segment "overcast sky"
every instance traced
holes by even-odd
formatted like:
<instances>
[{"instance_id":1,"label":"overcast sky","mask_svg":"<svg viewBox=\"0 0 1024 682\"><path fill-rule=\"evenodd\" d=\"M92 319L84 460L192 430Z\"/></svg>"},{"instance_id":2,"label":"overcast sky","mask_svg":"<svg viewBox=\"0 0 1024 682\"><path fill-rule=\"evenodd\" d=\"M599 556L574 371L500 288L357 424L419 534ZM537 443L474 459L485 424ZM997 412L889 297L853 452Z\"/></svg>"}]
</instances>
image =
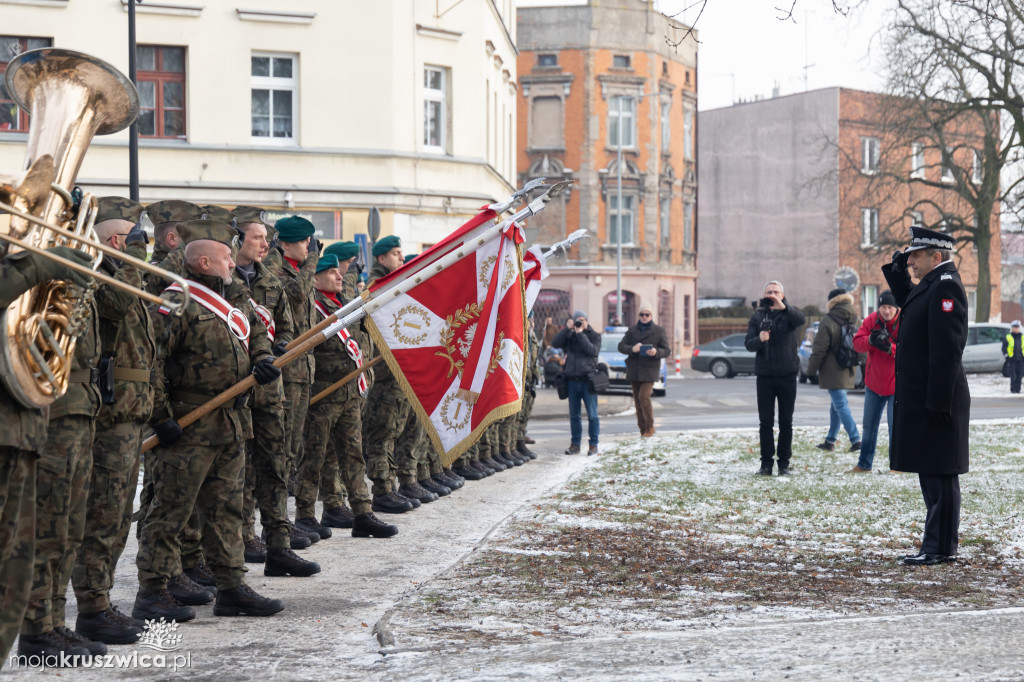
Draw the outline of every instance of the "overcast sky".
<instances>
[{"instance_id":1,"label":"overcast sky","mask_svg":"<svg viewBox=\"0 0 1024 682\"><path fill-rule=\"evenodd\" d=\"M867 0L844 17L833 12L831 0L797 0L792 20L780 22L777 7L788 8L793 0L708 0L699 19L697 14L702 3L698 0L655 0L655 6L667 15L683 12L676 18L686 23L695 22L699 32L698 63L698 107L703 110L728 106L738 99L751 99L757 96L770 97L776 82L782 95L827 87L840 86L879 91L884 85L878 52L879 33L884 27L891 0ZM585 0L519 0L518 6L585 4Z\"/></svg>"}]
</instances>

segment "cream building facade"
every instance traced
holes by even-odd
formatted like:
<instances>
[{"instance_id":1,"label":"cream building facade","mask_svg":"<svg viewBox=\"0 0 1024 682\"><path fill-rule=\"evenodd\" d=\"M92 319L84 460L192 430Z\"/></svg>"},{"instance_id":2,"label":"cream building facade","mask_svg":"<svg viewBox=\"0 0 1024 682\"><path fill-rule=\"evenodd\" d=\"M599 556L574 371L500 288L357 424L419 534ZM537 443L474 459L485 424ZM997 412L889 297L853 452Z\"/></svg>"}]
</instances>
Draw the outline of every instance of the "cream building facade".
<instances>
[{"instance_id":1,"label":"cream building facade","mask_svg":"<svg viewBox=\"0 0 1024 682\"><path fill-rule=\"evenodd\" d=\"M484 204L508 196L516 179L516 25L514 0L436 0L312 1L244 0L244 4L209 0L148 0L136 6L140 96L140 198L143 203L178 198L201 204L265 206L273 215L298 214L311 218L325 239L352 239L366 232L369 209L376 206L381 214L381 235L398 234L410 254L435 243ZM128 72L128 18L126 0L0 0L0 71L14 52L43 44L85 52ZM99 195L128 193L128 131L94 139L79 176L79 185ZM24 156L27 118L0 92L0 172L20 171Z\"/></svg>"}]
</instances>

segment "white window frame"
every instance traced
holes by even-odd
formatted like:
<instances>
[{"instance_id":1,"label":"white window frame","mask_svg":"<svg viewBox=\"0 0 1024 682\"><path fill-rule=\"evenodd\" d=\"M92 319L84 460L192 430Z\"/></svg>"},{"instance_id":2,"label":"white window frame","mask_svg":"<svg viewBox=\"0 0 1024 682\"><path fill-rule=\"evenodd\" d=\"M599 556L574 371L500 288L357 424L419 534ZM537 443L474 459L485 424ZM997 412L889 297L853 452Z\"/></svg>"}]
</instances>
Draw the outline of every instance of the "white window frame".
<instances>
[{"instance_id":1,"label":"white window frame","mask_svg":"<svg viewBox=\"0 0 1024 682\"><path fill-rule=\"evenodd\" d=\"M660 236L659 243L662 248L667 248L671 246L671 198L666 196L660 198L659 206L660 210Z\"/></svg>"},{"instance_id":2,"label":"white window frame","mask_svg":"<svg viewBox=\"0 0 1024 682\"><path fill-rule=\"evenodd\" d=\"M911 168L910 177L922 179L925 177L924 152L924 145L920 143L913 143L911 151Z\"/></svg>"},{"instance_id":3,"label":"white window frame","mask_svg":"<svg viewBox=\"0 0 1024 682\"><path fill-rule=\"evenodd\" d=\"M980 184L982 180L982 160L981 153L976 149L972 149L972 181L976 184Z\"/></svg>"},{"instance_id":4,"label":"white window frame","mask_svg":"<svg viewBox=\"0 0 1024 682\"><path fill-rule=\"evenodd\" d=\"M953 173L952 166L946 164L946 159L944 158L941 165L941 181L944 182L951 183L955 181L955 178ZM952 160L953 150L947 147L945 156L948 156L950 164L952 164Z\"/></svg>"},{"instance_id":5,"label":"white window frame","mask_svg":"<svg viewBox=\"0 0 1024 682\"><path fill-rule=\"evenodd\" d=\"M862 234L862 239L861 246L866 247L874 245L878 241L879 223L879 210L876 208L861 208L862 220L861 219Z\"/></svg>"},{"instance_id":6,"label":"white window frame","mask_svg":"<svg viewBox=\"0 0 1024 682\"><path fill-rule=\"evenodd\" d=\"M684 160L693 160L694 156L693 122L694 116L694 110L689 107L684 107L684 113L683 117L684 123Z\"/></svg>"},{"instance_id":7,"label":"white window frame","mask_svg":"<svg viewBox=\"0 0 1024 682\"><path fill-rule=\"evenodd\" d=\"M923 217L923 212L919 211L910 211L909 214L911 221L911 225L924 226Z\"/></svg>"},{"instance_id":8,"label":"white window frame","mask_svg":"<svg viewBox=\"0 0 1024 682\"><path fill-rule=\"evenodd\" d=\"M671 144L671 110L672 102L669 100L662 100L660 104L661 140L662 153L666 154L670 152Z\"/></svg>"},{"instance_id":9,"label":"white window frame","mask_svg":"<svg viewBox=\"0 0 1024 682\"><path fill-rule=\"evenodd\" d=\"M618 211L618 193L609 193L607 203L607 228L608 244L615 247L618 243L613 232L613 221L617 230L621 224L621 215L625 214L629 220L625 230L621 244L625 247L634 247L634 238L637 197L631 194L622 194L623 203L627 208L623 211Z\"/></svg>"},{"instance_id":10,"label":"white window frame","mask_svg":"<svg viewBox=\"0 0 1024 682\"><path fill-rule=\"evenodd\" d=\"M863 285L861 294L862 312L861 318L866 317L872 312L875 312L879 293L877 285Z\"/></svg>"},{"instance_id":11,"label":"white window frame","mask_svg":"<svg viewBox=\"0 0 1024 682\"><path fill-rule=\"evenodd\" d=\"M422 141L424 151L445 154L448 150L448 103L449 71L444 67L433 65L424 65L423 72L423 136ZM436 145L427 142L428 107L431 103L438 105L439 117L439 132L438 137L440 144ZM427 88L426 83L426 77L428 72L435 72L440 74L441 89Z\"/></svg>"},{"instance_id":12,"label":"white window frame","mask_svg":"<svg viewBox=\"0 0 1024 682\"><path fill-rule=\"evenodd\" d=\"M684 218L683 225L683 252L693 252L693 233L695 213L694 209L695 205L693 201L689 201L684 198L683 209Z\"/></svg>"},{"instance_id":13,"label":"white window frame","mask_svg":"<svg viewBox=\"0 0 1024 682\"><path fill-rule=\"evenodd\" d=\"M635 97L626 95L621 95L608 98L608 146L614 149L618 147L622 139L622 125L618 119L619 109L619 99L623 97L622 116L627 122L629 133L628 144L622 144L621 149L635 149L637 132L636 127L636 105L637 101ZM613 140L613 120L615 123L616 139Z\"/></svg>"},{"instance_id":14,"label":"white window frame","mask_svg":"<svg viewBox=\"0 0 1024 682\"><path fill-rule=\"evenodd\" d=\"M863 174L872 175L878 172L880 160L880 141L878 137L861 136L862 156L862 160L861 171Z\"/></svg>"},{"instance_id":15,"label":"white window frame","mask_svg":"<svg viewBox=\"0 0 1024 682\"><path fill-rule=\"evenodd\" d=\"M254 58L287 59L292 60L292 78L287 78L268 76L252 76L250 66L250 102L252 98L252 92L256 90L283 91L291 91L291 97L292 133L291 137L273 137L273 94L270 98L271 111L270 130L270 137L252 136L252 114L250 108L250 139L254 144L280 146L293 146L298 144L299 110L298 106L299 102L298 94L299 82L298 70L299 66L299 55L294 53L284 53L253 51L249 57ZM273 69L271 61L271 74Z\"/></svg>"}]
</instances>

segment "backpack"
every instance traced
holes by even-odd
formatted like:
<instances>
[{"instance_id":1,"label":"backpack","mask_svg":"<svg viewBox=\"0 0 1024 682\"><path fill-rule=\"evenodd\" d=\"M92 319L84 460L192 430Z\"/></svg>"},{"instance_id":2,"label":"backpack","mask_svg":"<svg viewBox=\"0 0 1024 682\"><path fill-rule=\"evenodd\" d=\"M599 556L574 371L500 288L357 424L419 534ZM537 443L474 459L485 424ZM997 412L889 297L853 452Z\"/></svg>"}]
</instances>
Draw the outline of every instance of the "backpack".
<instances>
[{"instance_id":1,"label":"backpack","mask_svg":"<svg viewBox=\"0 0 1024 682\"><path fill-rule=\"evenodd\" d=\"M832 349L832 352L840 368L847 369L851 369L859 365L859 354L854 350L853 341L855 333L855 329L853 325L843 325L834 317L830 314L829 316L840 326L841 335L839 349Z\"/></svg>"}]
</instances>

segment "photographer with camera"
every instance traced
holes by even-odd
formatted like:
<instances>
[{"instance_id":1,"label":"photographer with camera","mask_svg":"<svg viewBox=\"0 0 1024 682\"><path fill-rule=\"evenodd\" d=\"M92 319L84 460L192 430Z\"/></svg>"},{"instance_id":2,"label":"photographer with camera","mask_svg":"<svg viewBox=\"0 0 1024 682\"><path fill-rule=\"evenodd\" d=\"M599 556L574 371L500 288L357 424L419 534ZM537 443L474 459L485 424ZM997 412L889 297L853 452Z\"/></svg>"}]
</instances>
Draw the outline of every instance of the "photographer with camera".
<instances>
[{"instance_id":1,"label":"photographer with camera","mask_svg":"<svg viewBox=\"0 0 1024 682\"><path fill-rule=\"evenodd\" d=\"M856 333L853 340L854 351L867 354L867 363L865 375L865 394L863 418L863 431L858 463L847 473L869 473L872 468L882 410L886 411L888 427L891 435L895 387L895 347L898 334L899 320L895 297L889 289L879 295L877 312L868 315Z\"/></svg>"},{"instance_id":2,"label":"photographer with camera","mask_svg":"<svg viewBox=\"0 0 1024 682\"><path fill-rule=\"evenodd\" d=\"M799 366L797 351L799 343L797 332L805 324L805 317L799 309L789 305L784 297L784 289L780 282L773 280L765 283L762 300L754 303L755 311L748 322L745 347L756 354L755 367L760 434L760 451L761 465L757 475L772 476L773 458L778 458L778 472L780 476L788 475L792 449L792 423L795 404ZM776 401L778 402L779 420L779 436L777 449L773 433Z\"/></svg>"},{"instance_id":3,"label":"photographer with camera","mask_svg":"<svg viewBox=\"0 0 1024 682\"><path fill-rule=\"evenodd\" d=\"M588 417L589 455L597 455L600 426L597 404L597 394L591 382L591 376L597 369L597 364L601 343L601 335L590 327L585 311L577 310L561 331L552 339L551 346L565 350L565 359L563 369L567 384L570 415L571 441L570 447L565 450L565 454L579 454L582 436L581 401L585 404Z\"/></svg>"},{"instance_id":4,"label":"photographer with camera","mask_svg":"<svg viewBox=\"0 0 1024 682\"><path fill-rule=\"evenodd\" d=\"M653 408L651 398L654 383L660 379L662 359L668 357L670 350L665 329L653 322L653 311L649 305L643 303L638 310L639 322L629 328L618 345L619 352L626 355L626 378L631 385L638 425L642 437L654 436Z\"/></svg>"}]
</instances>

